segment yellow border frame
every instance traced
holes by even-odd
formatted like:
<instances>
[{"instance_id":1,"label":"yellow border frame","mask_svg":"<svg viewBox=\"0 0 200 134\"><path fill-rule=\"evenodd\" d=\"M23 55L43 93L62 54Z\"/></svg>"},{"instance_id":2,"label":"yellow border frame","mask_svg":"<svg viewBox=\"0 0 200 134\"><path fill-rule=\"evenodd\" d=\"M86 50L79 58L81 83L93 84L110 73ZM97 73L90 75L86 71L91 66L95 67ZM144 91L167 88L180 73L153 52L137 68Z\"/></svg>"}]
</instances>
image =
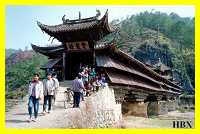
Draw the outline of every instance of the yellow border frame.
<instances>
[{"instance_id":1,"label":"yellow border frame","mask_svg":"<svg viewBox=\"0 0 200 134\"><path fill-rule=\"evenodd\" d=\"M91 0L78 0L74 1L60 0L50 0L46 1L38 0L28 0L30 1L22 0L6 0L1 2L0 8L1 12L1 23L0 27L1 31L0 42L1 42L0 47L0 115L2 115L0 118L0 129L2 133L16 133L23 134L27 133L31 134L40 133L68 133L68 134L80 132L85 134L88 133L121 133L125 134L132 133L147 133L145 132L154 133L176 133L187 134L197 132L199 131L199 119L200 108L199 104L200 100L200 95L198 89L199 86L200 88L200 83L198 83L200 80L197 76L200 74L200 70L198 70L198 67L200 67L200 62L198 62L198 61L200 57L200 48L198 44L200 43L200 39L197 37L200 37L200 31L198 30L200 27L198 22L200 21L200 9L198 0L168 0L164 1L160 0L122 0L103 0L99 1ZM32 130L28 129L19 130L15 129L6 129L5 126L5 42L5 7L8 5L193 5L195 8L195 84L196 82L195 88L196 86L195 95L195 129L163 129L166 130L160 129L95 129L91 130L85 129L49 129L36 129Z\"/></svg>"}]
</instances>

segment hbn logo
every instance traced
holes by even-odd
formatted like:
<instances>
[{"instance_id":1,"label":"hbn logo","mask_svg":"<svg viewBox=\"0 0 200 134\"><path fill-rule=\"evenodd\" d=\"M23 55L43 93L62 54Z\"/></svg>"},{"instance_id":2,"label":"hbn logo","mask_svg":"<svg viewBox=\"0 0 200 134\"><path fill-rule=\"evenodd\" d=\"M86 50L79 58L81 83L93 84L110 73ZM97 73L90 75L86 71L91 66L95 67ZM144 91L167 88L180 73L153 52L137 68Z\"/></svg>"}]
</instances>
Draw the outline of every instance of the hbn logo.
<instances>
[{"instance_id":1,"label":"hbn logo","mask_svg":"<svg viewBox=\"0 0 200 134\"><path fill-rule=\"evenodd\" d=\"M173 121L173 128L192 128L192 121Z\"/></svg>"}]
</instances>

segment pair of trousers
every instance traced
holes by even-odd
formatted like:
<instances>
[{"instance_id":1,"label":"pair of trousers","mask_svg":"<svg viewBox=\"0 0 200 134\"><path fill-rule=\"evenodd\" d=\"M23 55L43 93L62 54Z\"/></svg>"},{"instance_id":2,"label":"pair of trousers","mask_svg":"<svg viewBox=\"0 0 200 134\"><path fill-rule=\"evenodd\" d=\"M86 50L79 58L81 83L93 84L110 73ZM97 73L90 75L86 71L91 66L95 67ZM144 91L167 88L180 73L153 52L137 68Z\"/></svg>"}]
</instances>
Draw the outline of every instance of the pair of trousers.
<instances>
[{"instance_id":1,"label":"pair of trousers","mask_svg":"<svg viewBox=\"0 0 200 134\"><path fill-rule=\"evenodd\" d=\"M73 95L74 103L74 107L79 107L81 94L80 92L74 92L74 97Z\"/></svg>"},{"instance_id":2,"label":"pair of trousers","mask_svg":"<svg viewBox=\"0 0 200 134\"><path fill-rule=\"evenodd\" d=\"M30 118L32 117L32 109L34 109L34 117L37 118L39 109L39 99L34 96L30 96L29 99L28 106L28 110Z\"/></svg>"},{"instance_id":3,"label":"pair of trousers","mask_svg":"<svg viewBox=\"0 0 200 134\"><path fill-rule=\"evenodd\" d=\"M84 93L82 92L81 91L80 96L81 100L84 101Z\"/></svg>"},{"instance_id":4,"label":"pair of trousers","mask_svg":"<svg viewBox=\"0 0 200 134\"><path fill-rule=\"evenodd\" d=\"M48 105L48 111L50 111L52 106L52 103L53 95L47 95L45 96L44 97L44 102L43 107L43 111L48 112L46 111L47 107L47 103Z\"/></svg>"}]
</instances>

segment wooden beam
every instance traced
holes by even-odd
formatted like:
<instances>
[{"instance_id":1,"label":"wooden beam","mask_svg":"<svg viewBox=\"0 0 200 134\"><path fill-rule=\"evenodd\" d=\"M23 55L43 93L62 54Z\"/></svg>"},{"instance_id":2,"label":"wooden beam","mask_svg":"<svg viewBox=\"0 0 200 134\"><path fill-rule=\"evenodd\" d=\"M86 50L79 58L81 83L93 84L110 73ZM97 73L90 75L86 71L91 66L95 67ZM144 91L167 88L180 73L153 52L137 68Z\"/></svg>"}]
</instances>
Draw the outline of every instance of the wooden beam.
<instances>
[{"instance_id":1,"label":"wooden beam","mask_svg":"<svg viewBox=\"0 0 200 134\"><path fill-rule=\"evenodd\" d=\"M63 52L63 80L66 80L66 54L67 53Z\"/></svg>"}]
</instances>

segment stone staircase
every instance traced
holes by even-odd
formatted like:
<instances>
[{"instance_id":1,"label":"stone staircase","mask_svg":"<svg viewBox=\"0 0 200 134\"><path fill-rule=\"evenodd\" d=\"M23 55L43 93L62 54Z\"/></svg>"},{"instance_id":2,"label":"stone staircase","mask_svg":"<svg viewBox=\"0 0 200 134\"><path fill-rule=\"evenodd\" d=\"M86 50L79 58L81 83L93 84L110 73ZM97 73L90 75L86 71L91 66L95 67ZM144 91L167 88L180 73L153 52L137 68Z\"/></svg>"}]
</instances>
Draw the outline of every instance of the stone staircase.
<instances>
[{"instance_id":1,"label":"stone staircase","mask_svg":"<svg viewBox=\"0 0 200 134\"><path fill-rule=\"evenodd\" d=\"M67 88L71 88L72 86L72 80L68 81L66 81L60 82L60 86L57 92L55 104L55 107L63 107L64 109L64 102L65 98L63 97L65 97L64 92L65 92Z\"/></svg>"},{"instance_id":2,"label":"stone staircase","mask_svg":"<svg viewBox=\"0 0 200 134\"><path fill-rule=\"evenodd\" d=\"M70 87L71 89L73 80L66 80L61 82L60 81L60 86L65 87Z\"/></svg>"}]
</instances>

